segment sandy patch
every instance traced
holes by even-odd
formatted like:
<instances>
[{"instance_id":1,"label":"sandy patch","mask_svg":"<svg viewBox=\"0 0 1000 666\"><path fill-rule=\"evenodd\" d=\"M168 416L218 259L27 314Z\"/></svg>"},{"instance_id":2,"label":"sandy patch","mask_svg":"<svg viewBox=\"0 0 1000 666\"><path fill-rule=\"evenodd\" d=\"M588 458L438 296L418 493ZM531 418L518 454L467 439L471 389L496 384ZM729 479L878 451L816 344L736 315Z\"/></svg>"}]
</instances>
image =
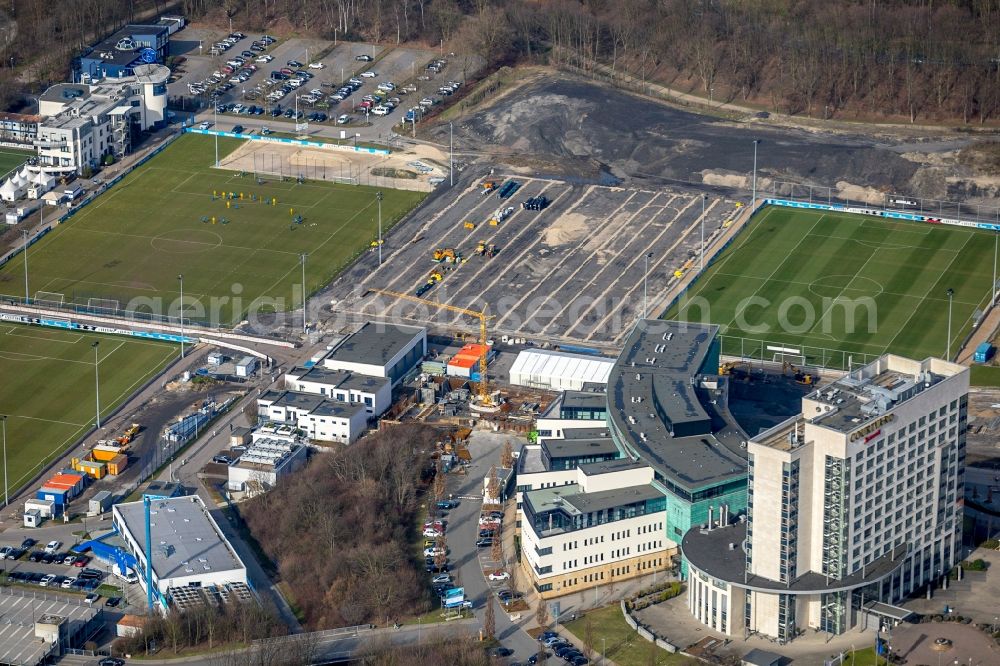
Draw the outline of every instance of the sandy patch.
<instances>
[{"instance_id":1,"label":"sandy patch","mask_svg":"<svg viewBox=\"0 0 1000 666\"><path fill-rule=\"evenodd\" d=\"M838 181L836 185L837 189L837 198L859 203L866 203L876 205L881 205L885 200L884 193L875 188L859 186L845 181Z\"/></svg>"},{"instance_id":2,"label":"sandy patch","mask_svg":"<svg viewBox=\"0 0 1000 666\"><path fill-rule=\"evenodd\" d=\"M744 175L729 174L706 171L702 171L703 183L707 185L746 189L750 186L748 177Z\"/></svg>"},{"instance_id":3,"label":"sandy patch","mask_svg":"<svg viewBox=\"0 0 1000 666\"><path fill-rule=\"evenodd\" d=\"M546 229L543 241L546 245L553 246L578 243L588 232L587 216L579 213L566 213Z\"/></svg>"}]
</instances>

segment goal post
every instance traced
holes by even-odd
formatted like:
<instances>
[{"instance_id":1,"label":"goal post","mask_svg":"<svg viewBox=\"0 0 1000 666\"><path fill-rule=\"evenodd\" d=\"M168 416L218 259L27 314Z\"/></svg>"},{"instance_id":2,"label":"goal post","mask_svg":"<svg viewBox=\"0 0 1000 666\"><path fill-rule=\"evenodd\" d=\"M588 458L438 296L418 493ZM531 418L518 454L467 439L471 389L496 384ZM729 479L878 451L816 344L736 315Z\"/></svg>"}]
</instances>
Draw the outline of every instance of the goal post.
<instances>
[{"instance_id":1,"label":"goal post","mask_svg":"<svg viewBox=\"0 0 1000 666\"><path fill-rule=\"evenodd\" d=\"M120 312L120 302L116 299L94 298L88 298L87 305L88 310L92 311L116 314Z\"/></svg>"},{"instance_id":2,"label":"goal post","mask_svg":"<svg viewBox=\"0 0 1000 666\"><path fill-rule=\"evenodd\" d=\"M40 306L48 305L49 306L62 307L65 301L65 297L63 293L58 292L36 291L32 304Z\"/></svg>"}]
</instances>

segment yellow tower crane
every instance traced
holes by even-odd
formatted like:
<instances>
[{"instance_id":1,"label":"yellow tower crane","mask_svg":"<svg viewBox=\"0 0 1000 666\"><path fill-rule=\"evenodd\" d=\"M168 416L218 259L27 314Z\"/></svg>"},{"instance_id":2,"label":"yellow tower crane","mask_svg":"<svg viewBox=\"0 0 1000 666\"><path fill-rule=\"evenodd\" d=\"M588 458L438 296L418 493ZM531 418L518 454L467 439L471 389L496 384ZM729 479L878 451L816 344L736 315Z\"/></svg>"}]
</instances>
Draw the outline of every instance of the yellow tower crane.
<instances>
[{"instance_id":1,"label":"yellow tower crane","mask_svg":"<svg viewBox=\"0 0 1000 666\"><path fill-rule=\"evenodd\" d=\"M485 406L492 406L492 401L489 395L487 373L487 321L493 317L483 312L441 303L414 296L382 289L372 288L371 292L427 305L473 317L479 320L480 329L479 342L483 350L479 360L480 377L477 388L477 397L480 403Z\"/></svg>"}]
</instances>

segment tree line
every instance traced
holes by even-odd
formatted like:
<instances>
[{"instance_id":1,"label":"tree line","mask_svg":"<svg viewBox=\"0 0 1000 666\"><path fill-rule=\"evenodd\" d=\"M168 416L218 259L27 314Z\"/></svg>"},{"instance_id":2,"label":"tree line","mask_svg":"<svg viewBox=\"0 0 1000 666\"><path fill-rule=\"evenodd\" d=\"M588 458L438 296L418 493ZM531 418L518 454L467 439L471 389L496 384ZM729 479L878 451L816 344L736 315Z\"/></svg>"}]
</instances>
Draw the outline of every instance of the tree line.
<instances>
[{"instance_id":1,"label":"tree line","mask_svg":"<svg viewBox=\"0 0 1000 666\"><path fill-rule=\"evenodd\" d=\"M898 117L912 121L959 120L969 123L995 121L1000 110L1000 0L843 0L547 0L325 0L82 0L57 4L44 0L13 0L8 7L0 6L0 30L6 32L0 63L0 98L9 99L19 85L39 86L66 77L70 60L89 44L127 22L149 18L169 10L228 30L229 22L246 31L266 31L331 39L367 40L387 44L416 43L479 55L491 66L527 61L591 67L597 62L642 80L665 82L721 100L739 101L778 111L821 117Z\"/></svg>"},{"instance_id":2,"label":"tree line","mask_svg":"<svg viewBox=\"0 0 1000 666\"><path fill-rule=\"evenodd\" d=\"M261 548L272 558L312 630L372 623L381 625L390 620L431 609L431 601L417 541L420 504L428 501L434 470L430 457L437 434L433 428L417 425L399 425L367 436L352 445L314 456L306 466L273 489L243 504L240 511Z\"/></svg>"}]
</instances>

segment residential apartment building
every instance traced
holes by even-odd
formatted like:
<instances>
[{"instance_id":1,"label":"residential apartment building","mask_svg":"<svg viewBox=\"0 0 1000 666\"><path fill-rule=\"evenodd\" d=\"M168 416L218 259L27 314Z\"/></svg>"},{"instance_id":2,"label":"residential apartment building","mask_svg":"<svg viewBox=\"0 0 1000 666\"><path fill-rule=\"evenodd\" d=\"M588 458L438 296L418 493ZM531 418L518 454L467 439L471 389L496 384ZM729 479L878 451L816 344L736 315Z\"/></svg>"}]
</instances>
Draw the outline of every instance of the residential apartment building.
<instances>
[{"instance_id":1,"label":"residential apartment building","mask_svg":"<svg viewBox=\"0 0 1000 666\"><path fill-rule=\"evenodd\" d=\"M625 580L667 568L677 546L665 537L666 503L663 492L652 484L653 468L630 460L615 460L579 466L575 471L577 482L523 493L521 534L522 567L538 593L544 598L555 597L618 581Z\"/></svg>"},{"instance_id":2,"label":"residential apartment building","mask_svg":"<svg viewBox=\"0 0 1000 666\"><path fill-rule=\"evenodd\" d=\"M786 643L807 628L838 635L858 625L866 613L872 615L947 574L960 557L968 379L968 368L938 359L918 361L888 354L803 398L801 413L749 440L748 509L746 519L733 523L724 516L718 528L711 519L686 534L681 549L690 566L689 609L709 627L733 637L757 632Z\"/></svg>"}]
</instances>

